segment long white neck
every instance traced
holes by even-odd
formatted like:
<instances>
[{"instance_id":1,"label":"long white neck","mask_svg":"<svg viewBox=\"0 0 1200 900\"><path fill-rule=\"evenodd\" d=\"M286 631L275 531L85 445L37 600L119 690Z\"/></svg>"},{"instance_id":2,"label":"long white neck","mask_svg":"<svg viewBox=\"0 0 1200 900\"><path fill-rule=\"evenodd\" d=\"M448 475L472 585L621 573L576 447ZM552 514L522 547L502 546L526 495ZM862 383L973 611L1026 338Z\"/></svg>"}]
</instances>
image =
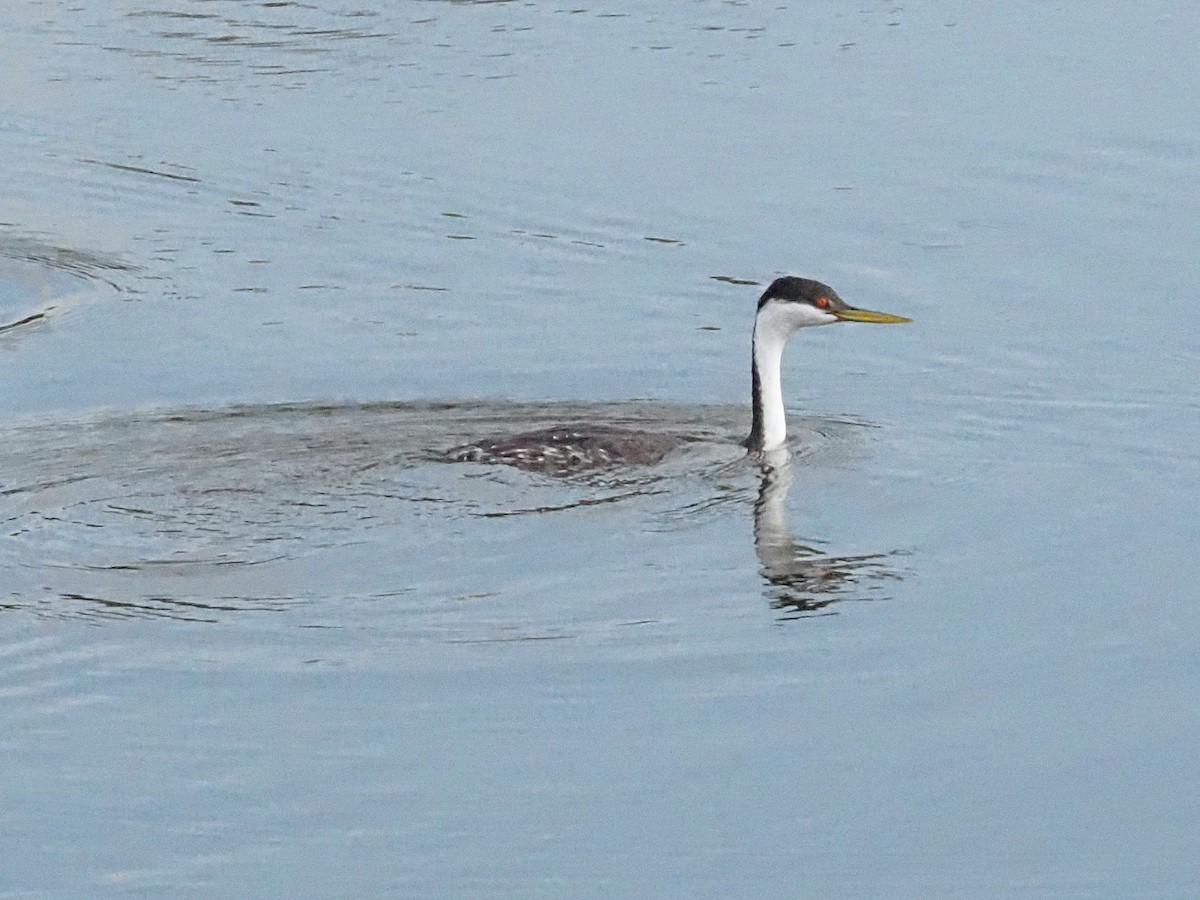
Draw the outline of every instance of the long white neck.
<instances>
[{"instance_id":1,"label":"long white neck","mask_svg":"<svg viewBox=\"0 0 1200 900\"><path fill-rule=\"evenodd\" d=\"M781 382L781 361L784 348L794 326L770 306L765 306L755 320L752 342L752 431L745 444L751 449L767 451L777 449L785 445L787 437L786 423Z\"/></svg>"}]
</instances>

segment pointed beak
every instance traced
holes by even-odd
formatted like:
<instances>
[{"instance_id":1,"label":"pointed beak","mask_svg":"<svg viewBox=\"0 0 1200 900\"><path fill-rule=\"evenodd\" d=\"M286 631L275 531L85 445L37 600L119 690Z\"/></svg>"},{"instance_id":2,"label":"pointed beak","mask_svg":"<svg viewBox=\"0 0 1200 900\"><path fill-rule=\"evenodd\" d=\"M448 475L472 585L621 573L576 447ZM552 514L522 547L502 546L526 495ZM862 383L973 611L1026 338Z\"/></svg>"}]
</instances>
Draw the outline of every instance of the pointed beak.
<instances>
[{"instance_id":1,"label":"pointed beak","mask_svg":"<svg viewBox=\"0 0 1200 900\"><path fill-rule=\"evenodd\" d=\"M884 324L912 322L910 318L885 313L849 307L842 310L833 310L832 314L842 321L849 321Z\"/></svg>"}]
</instances>

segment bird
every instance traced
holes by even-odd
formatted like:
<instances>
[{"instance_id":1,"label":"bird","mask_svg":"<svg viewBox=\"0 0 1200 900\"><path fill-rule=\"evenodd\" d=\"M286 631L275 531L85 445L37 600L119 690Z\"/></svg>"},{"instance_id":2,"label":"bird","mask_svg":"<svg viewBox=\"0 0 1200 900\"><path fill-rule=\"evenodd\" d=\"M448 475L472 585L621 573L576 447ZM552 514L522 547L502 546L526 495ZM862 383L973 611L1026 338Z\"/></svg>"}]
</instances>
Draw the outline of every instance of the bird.
<instances>
[{"instance_id":1,"label":"bird","mask_svg":"<svg viewBox=\"0 0 1200 900\"><path fill-rule=\"evenodd\" d=\"M789 338L797 329L849 321L880 324L912 322L910 318L850 306L830 286L814 279L788 275L776 278L759 298L751 338L751 395L752 417L750 434L740 443L750 452L770 452L786 447L787 431L781 380L782 354ZM487 438L449 449L443 456L449 461L512 465L521 469L561 475L616 465L649 465L659 462L678 445L697 439L683 435L659 434L591 423L579 423Z\"/></svg>"},{"instance_id":2,"label":"bird","mask_svg":"<svg viewBox=\"0 0 1200 900\"><path fill-rule=\"evenodd\" d=\"M829 286L816 280L794 276L784 276L774 280L759 299L752 334L752 418L751 433L742 443L750 451L771 451L785 447L787 435L781 378L782 355L788 339L800 328L833 324L845 321L885 324L912 322L909 318L850 306Z\"/></svg>"}]
</instances>

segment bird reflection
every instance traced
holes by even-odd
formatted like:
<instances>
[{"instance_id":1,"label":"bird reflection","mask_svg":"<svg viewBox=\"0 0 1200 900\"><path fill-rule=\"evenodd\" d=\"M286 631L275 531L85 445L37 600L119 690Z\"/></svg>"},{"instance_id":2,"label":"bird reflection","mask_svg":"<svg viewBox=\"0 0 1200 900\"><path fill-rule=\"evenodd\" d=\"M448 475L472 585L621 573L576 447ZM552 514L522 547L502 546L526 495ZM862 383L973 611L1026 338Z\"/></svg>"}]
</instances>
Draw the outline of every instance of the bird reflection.
<instances>
[{"instance_id":1,"label":"bird reflection","mask_svg":"<svg viewBox=\"0 0 1200 900\"><path fill-rule=\"evenodd\" d=\"M767 597L784 620L834 614L828 607L840 601L887 599L886 586L902 576L887 563L897 552L844 556L832 555L817 547L797 540L788 526L786 518L786 500L794 474L788 450L779 450L759 454L760 488L754 508L754 542Z\"/></svg>"}]
</instances>

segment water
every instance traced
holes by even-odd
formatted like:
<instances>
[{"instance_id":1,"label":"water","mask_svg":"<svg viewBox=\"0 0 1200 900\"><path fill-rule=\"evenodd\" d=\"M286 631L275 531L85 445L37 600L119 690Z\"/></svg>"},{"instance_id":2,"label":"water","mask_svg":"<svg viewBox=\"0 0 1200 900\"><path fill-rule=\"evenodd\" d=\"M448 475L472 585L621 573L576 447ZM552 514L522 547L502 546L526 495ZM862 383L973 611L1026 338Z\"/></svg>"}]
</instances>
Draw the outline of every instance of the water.
<instances>
[{"instance_id":1,"label":"water","mask_svg":"<svg viewBox=\"0 0 1200 900\"><path fill-rule=\"evenodd\" d=\"M1196 842L1197 526L1200 344L1191 323L1198 272L1197 12L1181 4L858 5L636 4L616 10L519 3L280 4L174 0L154 5L8 3L0 14L5 106L0 118L0 742L0 896L931 896L1194 897L1200 889ZM796 335L784 366L795 454L789 463L744 459L750 318L760 285L784 270L827 280L851 303L914 317L912 326L814 328ZM602 421L700 437L660 465L555 477L440 461L439 452L471 438L562 421Z\"/></svg>"}]
</instances>

